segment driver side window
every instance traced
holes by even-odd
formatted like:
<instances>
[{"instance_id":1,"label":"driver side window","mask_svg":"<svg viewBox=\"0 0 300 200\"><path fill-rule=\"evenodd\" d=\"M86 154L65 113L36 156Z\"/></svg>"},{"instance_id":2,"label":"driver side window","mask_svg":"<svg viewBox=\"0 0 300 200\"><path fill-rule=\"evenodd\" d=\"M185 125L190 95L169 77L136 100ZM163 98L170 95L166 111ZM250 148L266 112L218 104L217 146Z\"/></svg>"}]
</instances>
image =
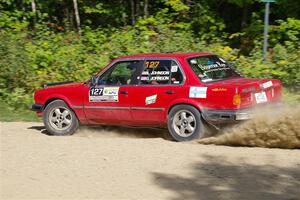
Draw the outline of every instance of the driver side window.
<instances>
[{"instance_id":1,"label":"driver side window","mask_svg":"<svg viewBox=\"0 0 300 200\"><path fill-rule=\"evenodd\" d=\"M121 61L116 63L109 69L99 78L98 83L100 85L127 85L134 84L136 81L136 74L138 70L137 70L140 64L140 61Z\"/></svg>"}]
</instances>

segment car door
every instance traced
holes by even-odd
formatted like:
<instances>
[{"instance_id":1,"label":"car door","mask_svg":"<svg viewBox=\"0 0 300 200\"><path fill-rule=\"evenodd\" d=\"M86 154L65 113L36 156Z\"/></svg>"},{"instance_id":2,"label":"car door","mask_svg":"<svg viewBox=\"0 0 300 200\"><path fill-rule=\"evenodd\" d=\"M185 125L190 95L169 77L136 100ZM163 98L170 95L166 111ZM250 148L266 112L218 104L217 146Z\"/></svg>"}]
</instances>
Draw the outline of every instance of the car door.
<instances>
[{"instance_id":1,"label":"car door","mask_svg":"<svg viewBox=\"0 0 300 200\"><path fill-rule=\"evenodd\" d=\"M135 88L130 97L132 117L136 124L141 125L155 125L160 126L166 123L166 118L167 108L171 102L180 96L181 91L183 91L182 85L184 81L184 77L183 73L179 64L175 59L155 58L146 58L143 65L143 70L140 77L138 77L139 81L139 85Z\"/></svg>"},{"instance_id":2,"label":"car door","mask_svg":"<svg viewBox=\"0 0 300 200\"><path fill-rule=\"evenodd\" d=\"M84 110L86 117L89 121L89 123L96 124L128 124L132 119L130 111L130 105L129 92L135 83L137 85L137 74L142 65L142 60L119 60L114 63L106 70L97 77L97 85L86 85L85 91L84 104Z\"/></svg>"}]
</instances>

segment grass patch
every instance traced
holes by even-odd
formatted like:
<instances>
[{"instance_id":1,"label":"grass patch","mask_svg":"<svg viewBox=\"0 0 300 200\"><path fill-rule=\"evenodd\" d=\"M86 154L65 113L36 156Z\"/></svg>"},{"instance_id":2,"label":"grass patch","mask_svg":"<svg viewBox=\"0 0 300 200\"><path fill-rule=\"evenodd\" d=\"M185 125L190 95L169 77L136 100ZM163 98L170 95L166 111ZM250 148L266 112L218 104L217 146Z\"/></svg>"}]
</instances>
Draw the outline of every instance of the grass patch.
<instances>
[{"instance_id":1,"label":"grass patch","mask_svg":"<svg viewBox=\"0 0 300 200\"><path fill-rule=\"evenodd\" d=\"M0 121L4 122L19 121L41 121L41 119L37 117L35 112L31 111L28 109L16 109L9 107L10 106L6 103L2 101L0 101Z\"/></svg>"},{"instance_id":2,"label":"grass patch","mask_svg":"<svg viewBox=\"0 0 300 200\"><path fill-rule=\"evenodd\" d=\"M290 105L296 105L300 103L300 94L299 90L298 92L292 92L285 88L283 88L283 97L282 101L285 103L289 104Z\"/></svg>"}]
</instances>

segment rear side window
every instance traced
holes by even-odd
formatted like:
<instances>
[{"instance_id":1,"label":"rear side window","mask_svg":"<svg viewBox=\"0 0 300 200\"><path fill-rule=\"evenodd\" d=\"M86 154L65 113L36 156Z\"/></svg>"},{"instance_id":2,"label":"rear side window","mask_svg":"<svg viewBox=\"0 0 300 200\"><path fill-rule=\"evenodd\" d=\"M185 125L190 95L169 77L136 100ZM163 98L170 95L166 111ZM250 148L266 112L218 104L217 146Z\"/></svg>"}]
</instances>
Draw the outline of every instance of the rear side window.
<instances>
[{"instance_id":1,"label":"rear side window","mask_svg":"<svg viewBox=\"0 0 300 200\"><path fill-rule=\"evenodd\" d=\"M192 58L189 59L188 62L191 67L195 73L202 82L206 82L217 81L232 78L240 77L241 75L232 68L227 62L215 55L211 55L207 56L200 56Z\"/></svg>"},{"instance_id":2,"label":"rear side window","mask_svg":"<svg viewBox=\"0 0 300 200\"><path fill-rule=\"evenodd\" d=\"M183 81L183 76L179 66L174 60L162 60L159 59L155 60L145 60L144 65L144 69L141 75L140 79L140 83L143 85L156 85L177 84L181 84Z\"/></svg>"}]
</instances>

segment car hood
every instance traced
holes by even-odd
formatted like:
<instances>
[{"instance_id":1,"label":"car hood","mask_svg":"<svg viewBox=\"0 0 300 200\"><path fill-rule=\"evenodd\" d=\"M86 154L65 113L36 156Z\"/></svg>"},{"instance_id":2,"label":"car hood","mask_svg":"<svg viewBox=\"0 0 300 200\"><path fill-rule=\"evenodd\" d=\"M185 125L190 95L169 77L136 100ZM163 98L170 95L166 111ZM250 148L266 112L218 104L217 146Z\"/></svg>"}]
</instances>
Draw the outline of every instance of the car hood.
<instances>
[{"instance_id":1,"label":"car hood","mask_svg":"<svg viewBox=\"0 0 300 200\"><path fill-rule=\"evenodd\" d=\"M49 83L44 85L44 88L60 88L67 87L72 88L81 86L84 83L82 82L78 82L68 81L64 81L66 82L61 82Z\"/></svg>"}]
</instances>

